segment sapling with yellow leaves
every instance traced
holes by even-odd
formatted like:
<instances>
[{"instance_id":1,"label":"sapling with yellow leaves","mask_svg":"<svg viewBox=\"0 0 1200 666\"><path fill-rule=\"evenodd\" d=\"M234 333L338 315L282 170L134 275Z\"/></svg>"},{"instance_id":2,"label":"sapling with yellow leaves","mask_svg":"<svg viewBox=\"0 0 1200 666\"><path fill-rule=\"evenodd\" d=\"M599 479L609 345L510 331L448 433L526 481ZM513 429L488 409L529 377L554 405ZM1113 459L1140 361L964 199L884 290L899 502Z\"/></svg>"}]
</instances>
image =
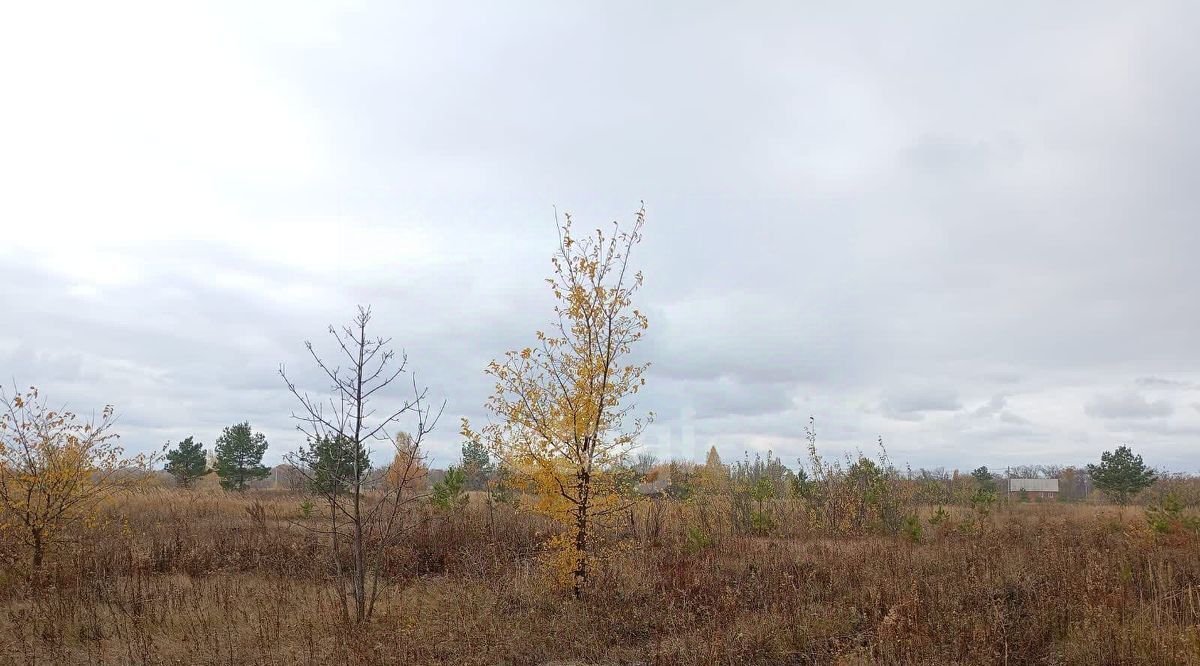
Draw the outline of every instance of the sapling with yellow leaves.
<instances>
[{"instance_id":1,"label":"sapling with yellow leaves","mask_svg":"<svg viewBox=\"0 0 1200 666\"><path fill-rule=\"evenodd\" d=\"M643 282L642 272L630 269L630 252L641 240L645 214L643 207L628 230L614 223L611 232L575 237L569 214L559 228L559 245L552 259L553 274L547 281L556 300L555 317L548 331L536 332L536 345L511 352L488 365L486 372L495 378L495 391L485 406L496 419L476 433L464 419L463 434L470 440L481 440L504 466L516 472L524 490L537 496L532 509L567 526L567 531L550 542L556 559L570 579L575 597L580 597L586 587L596 531L606 520L628 506L631 499L618 482L618 467L628 458L653 414L635 418L633 398L645 384L643 375L649 364L631 361L633 346L642 338L649 321L632 303Z\"/></svg>"},{"instance_id":2,"label":"sapling with yellow leaves","mask_svg":"<svg viewBox=\"0 0 1200 666\"><path fill-rule=\"evenodd\" d=\"M114 412L112 405L103 407L98 418L84 420L64 409L52 409L36 387L9 397L0 390L0 401L3 405L0 415L0 536L17 540L29 548L33 569L39 569L48 550L67 535L70 526L92 524L97 517L97 509L105 500L122 491L132 490L146 481L144 472L150 461L145 455L127 456L117 443L118 435L112 431Z\"/></svg>"}]
</instances>

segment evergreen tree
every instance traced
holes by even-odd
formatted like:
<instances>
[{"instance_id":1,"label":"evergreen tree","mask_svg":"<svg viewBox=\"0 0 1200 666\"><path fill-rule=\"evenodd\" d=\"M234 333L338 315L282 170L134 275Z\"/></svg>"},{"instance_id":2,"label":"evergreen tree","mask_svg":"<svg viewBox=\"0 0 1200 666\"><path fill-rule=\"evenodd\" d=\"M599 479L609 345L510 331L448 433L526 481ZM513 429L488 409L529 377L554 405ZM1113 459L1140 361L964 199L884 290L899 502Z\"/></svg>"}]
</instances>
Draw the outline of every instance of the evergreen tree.
<instances>
[{"instance_id":1,"label":"evergreen tree","mask_svg":"<svg viewBox=\"0 0 1200 666\"><path fill-rule=\"evenodd\" d=\"M791 480L791 487L793 496L806 499L812 495L813 483L806 470L799 466Z\"/></svg>"},{"instance_id":2,"label":"evergreen tree","mask_svg":"<svg viewBox=\"0 0 1200 666\"><path fill-rule=\"evenodd\" d=\"M979 484L981 490L985 492L991 493L996 491L998 487L994 475L990 472L986 466L982 466L972 471L971 475Z\"/></svg>"},{"instance_id":3,"label":"evergreen tree","mask_svg":"<svg viewBox=\"0 0 1200 666\"><path fill-rule=\"evenodd\" d=\"M1123 506L1128 503L1129 499L1138 492L1154 483L1156 474L1145 465L1140 455L1134 455L1128 446L1120 446L1113 452L1103 452L1100 465L1088 464L1087 469L1097 488Z\"/></svg>"},{"instance_id":4,"label":"evergreen tree","mask_svg":"<svg viewBox=\"0 0 1200 666\"><path fill-rule=\"evenodd\" d=\"M487 479L491 477L494 470L488 453L482 442L475 438L468 438L463 443L461 449L462 460L461 469L466 477L467 488L473 490L479 490L485 487Z\"/></svg>"},{"instance_id":5,"label":"evergreen tree","mask_svg":"<svg viewBox=\"0 0 1200 666\"><path fill-rule=\"evenodd\" d=\"M248 421L225 428L216 442L215 451L216 462L214 466L222 488L229 490L244 491L251 481L267 477L270 473L270 469L262 465L261 461L268 445L266 438L262 433L252 433Z\"/></svg>"},{"instance_id":6,"label":"evergreen tree","mask_svg":"<svg viewBox=\"0 0 1200 666\"><path fill-rule=\"evenodd\" d=\"M309 485L313 492L328 497L345 492L355 480L363 478L370 468L369 456L365 447L356 447L349 437L342 436L320 438L310 442L307 448L302 449L297 456L309 480Z\"/></svg>"},{"instance_id":7,"label":"evergreen tree","mask_svg":"<svg viewBox=\"0 0 1200 666\"><path fill-rule=\"evenodd\" d=\"M463 507L467 501L467 496L463 494L467 481L467 476L461 466L451 465L446 471L442 480L434 484L432 491L431 501L435 507L447 510Z\"/></svg>"},{"instance_id":8,"label":"evergreen tree","mask_svg":"<svg viewBox=\"0 0 1200 666\"><path fill-rule=\"evenodd\" d=\"M196 480L212 472L208 465L207 452L202 448L202 444L192 441L194 437L190 436L180 442L176 448L170 450L166 453L167 463L163 469L173 476L180 487L185 488L191 488Z\"/></svg>"}]
</instances>

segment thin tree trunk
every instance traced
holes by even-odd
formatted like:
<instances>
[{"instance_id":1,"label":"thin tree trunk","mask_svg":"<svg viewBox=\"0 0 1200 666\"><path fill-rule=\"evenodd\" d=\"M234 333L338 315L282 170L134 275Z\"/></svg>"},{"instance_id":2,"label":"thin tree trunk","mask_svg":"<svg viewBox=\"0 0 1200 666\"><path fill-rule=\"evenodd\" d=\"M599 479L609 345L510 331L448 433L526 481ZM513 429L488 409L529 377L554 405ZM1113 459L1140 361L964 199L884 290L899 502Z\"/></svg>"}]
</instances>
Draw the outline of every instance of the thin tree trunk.
<instances>
[{"instance_id":1,"label":"thin tree trunk","mask_svg":"<svg viewBox=\"0 0 1200 666\"><path fill-rule=\"evenodd\" d=\"M354 586L357 622L362 623L366 616L365 564L363 550L363 523L361 511L361 471L358 465L359 455L362 445L363 410L364 398L363 391L366 344L365 333L366 319L359 319L358 359L355 370L355 385L354 460L353 467L355 476L354 481L353 513L354 517Z\"/></svg>"},{"instance_id":2,"label":"thin tree trunk","mask_svg":"<svg viewBox=\"0 0 1200 666\"><path fill-rule=\"evenodd\" d=\"M363 537L362 520L360 506L360 493L356 487L354 502L354 577L353 581L356 609L356 620L361 623L365 618L366 611L365 580L365 564L363 552Z\"/></svg>"},{"instance_id":3,"label":"thin tree trunk","mask_svg":"<svg viewBox=\"0 0 1200 666\"><path fill-rule=\"evenodd\" d=\"M590 483L590 474L584 469L578 472L577 492L575 550L577 558L574 579L573 591L576 599L581 599L587 576L587 537Z\"/></svg>"},{"instance_id":4,"label":"thin tree trunk","mask_svg":"<svg viewBox=\"0 0 1200 666\"><path fill-rule=\"evenodd\" d=\"M387 416L377 418L381 423L368 425L376 413L367 404L371 395L389 385L405 370L406 359L401 358L397 367L387 368L395 355L384 339L367 341L365 331L371 311L361 306L353 323L342 328L342 334L331 326L329 331L349 360L349 368L329 367L306 341L306 346L316 363L332 383L336 399L330 400L331 415L324 414L321 404L311 400L289 380L282 366L279 371L290 391L300 402L307 415L294 417L308 424L308 428L300 427L314 443L330 436L338 446L349 445L353 455L351 480L340 469L333 472L336 489L330 492L330 540L333 550L333 568L345 622L360 624L370 620L378 593L383 559L387 546L396 536L394 523L400 500L398 489L390 517L381 515L387 505L387 495L379 503L363 493L363 478L370 463L364 464L365 442L388 435L386 429L404 414L411 413L418 417L417 434L410 454L415 456L422 437L428 433L437 419L428 420L424 408L425 390L418 391L414 381L414 398ZM348 561L342 561L342 543L349 549ZM352 596L355 613L349 612Z\"/></svg>"},{"instance_id":5,"label":"thin tree trunk","mask_svg":"<svg viewBox=\"0 0 1200 666\"><path fill-rule=\"evenodd\" d=\"M348 623L349 621L349 611L345 591L342 587L343 583L341 563L339 557L339 547L337 525L337 500L336 493L330 501L331 523L332 554L335 573L337 580L337 586L340 592L339 597L343 620Z\"/></svg>"}]
</instances>

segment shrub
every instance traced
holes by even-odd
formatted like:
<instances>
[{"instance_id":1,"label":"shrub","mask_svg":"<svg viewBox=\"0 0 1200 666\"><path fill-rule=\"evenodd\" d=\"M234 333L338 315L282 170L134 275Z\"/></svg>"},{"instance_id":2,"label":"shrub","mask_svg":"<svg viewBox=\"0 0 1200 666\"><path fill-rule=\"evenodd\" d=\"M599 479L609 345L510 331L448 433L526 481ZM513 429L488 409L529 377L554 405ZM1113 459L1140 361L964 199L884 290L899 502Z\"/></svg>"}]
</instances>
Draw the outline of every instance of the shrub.
<instances>
[{"instance_id":1,"label":"shrub","mask_svg":"<svg viewBox=\"0 0 1200 666\"><path fill-rule=\"evenodd\" d=\"M1167 494L1159 503L1148 506L1146 510L1146 517L1149 525L1154 532L1161 534L1175 534L1185 530L1196 532L1200 532L1200 516L1183 516L1184 505L1175 494Z\"/></svg>"},{"instance_id":2,"label":"shrub","mask_svg":"<svg viewBox=\"0 0 1200 666\"><path fill-rule=\"evenodd\" d=\"M914 514L910 514L903 519L902 532L912 543L921 543L923 536L923 531L921 522L918 516Z\"/></svg>"},{"instance_id":3,"label":"shrub","mask_svg":"<svg viewBox=\"0 0 1200 666\"><path fill-rule=\"evenodd\" d=\"M695 526L687 528L685 546L686 551L690 553L695 553L708 548L712 546L712 540L703 530Z\"/></svg>"}]
</instances>

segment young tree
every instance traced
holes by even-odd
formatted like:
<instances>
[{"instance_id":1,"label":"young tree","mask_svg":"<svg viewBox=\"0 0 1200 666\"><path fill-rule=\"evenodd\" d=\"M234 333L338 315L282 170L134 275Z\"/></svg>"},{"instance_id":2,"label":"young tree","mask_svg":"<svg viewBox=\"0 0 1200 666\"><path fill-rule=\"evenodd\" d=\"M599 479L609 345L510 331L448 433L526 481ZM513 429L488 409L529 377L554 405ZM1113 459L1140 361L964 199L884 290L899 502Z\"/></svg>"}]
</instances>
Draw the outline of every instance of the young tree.
<instances>
[{"instance_id":1,"label":"young tree","mask_svg":"<svg viewBox=\"0 0 1200 666\"><path fill-rule=\"evenodd\" d=\"M183 440L173 449L168 450L166 454L167 462L163 469L173 476L180 488L191 488L195 481L212 472L207 463L207 452L202 448L202 444L193 441L193 437L190 436Z\"/></svg>"},{"instance_id":2,"label":"young tree","mask_svg":"<svg viewBox=\"0 0 1200 666\"><path fill-rule=\"evenodd\" d=\"M642 452L637 454L634 460L633 468L641 478L645 478L656 465L659 459L653 454L646 452Z\"/></svg>"},{"instance_id":3,"label":"young tree","mask_svg":"<svg viewBox=\"0 0 1200 666\"><path fill-rule=\"evenodd\" d=\"M643 280L641 272L630 272L629 254L641 238L645 209L638 211L632 229L623 232L617 224L607 238L602 230L581 239L572 235L570 215L560 229L560 245L552 259L553 275L547 282L558 302L550 332L536 332L537 345L507 353L503 361L493 361L486 371L496 379L496 389L486 406L499 420L475 434L464 421L463 435L484 441L502 464L520 472L527 487L539 495L534 509L569 526L571 534L552 543L573 583L574 596L581 597L588 579L589 557L598 522L624 508L630 497L621 493L614 473L633 448L649 417L626 422L633 405L630 400L644 384L643 374L648 364L628 362L630 352L647 327L647 317L631 304Z\"/></svg>"},{"instance_id":4,"label":"young tree","mask_svg":"<svg viewBox=\"0 0 1200 666\"><path fill-rule=\"evenodd\" d=\"M1132 496L1153 484L1156 477L1155 473L1144 464L1141 455L1134 455L1129 446L1119 446L1115 451L1102 453L1100 465L1091 464L1087 466L1088 472L1097 488L1124 507Z\"/></svg>"},{"instance_id":5,"label":"young tree","mask_svg":"<svg viewBox=\"0 0 1200 666\"><path fill-rule=\"evenodd\" d=\"M302 407L301 413L292 415L298 422L297 428L311 440L337 442L337 458L347 463L326 465L324 486L328 512L328 526L313 529L329 539L331 561L344 619L361 624L371 618L379 593L385 556L412 527L411 510L424 495L420 447L424 437L432 430L441 412L433 413L427 405L426 389L418 389L414 377L411 398L401 401L398 407L378 412L374 401L406 371L407 357L401 353L398 359L387 338L368 338L367 331L372 311L360 306L353 322L339 330L330 325L329 332L344 356L345 367L330 365L318 355L310 341L304 344L329 385L332 395L327 399L310 397L292 382L281 365L279 373ZM372 441L393 442L397 454L378 492L368 493L365 470ZM391 437L387 431L407 415L415 420L415 434ZM296 465L302 474L312 474L309 466ZM353 599L353 617L348 603Z\"/></svg>"},{"instance_id":6,"label":"young tree","mask_svg":"<svg viewBox=\"0 0 1200 666\"><path fill-rule=\"evenodd\" d=\"M32 567L40 569L48 547L62 539L67 527L90 521L100 503L118 493L136 488L145 479L142 473L153 461L144 455L127 457L117 443L118 435L111 431L114 419L112 406L105 406L98 419L83 421L69 411L48 408L36 387L25 393L16 392L11 399L0 390L3 411L0 415L0 535L18 540L30 549Z\"/></svg>"},{"instance_id":7,"label":"young tree","mask_svg":"<svg viewBox=\"0 0 1200 666\"><path fill-rule=\"evenodd\" d=\"M432 491L431 503L436 507L446 510L456 509L465 506L468 497L464 494L467 482L467 476L462 466L451 465L447 469L442 480L434 484Z\"/></svg>"},{"instance_id":8,"label":"young tree","mask_svg":"<svg viewBox=\"0 0 1200 666\"><path fill-rule=\"evenodd\" d=\"M368 472L371 466L366 448L354 446L348 438L326 436L309 442L307 447L296 453L297 462L304 466L305 475L309 480L310 489L318 495L327 496L347 492L349 486Z\"/></svg>"},{"instance_id":9,"label":"young tree","mask_svg":"<svg viewBox=\"0 0 1200 666\"><path fill-rule=\"evenodd\" d=\"M991 493L997 492L998 487L994 475L990 472L986 466L982 466L972 471L971 476L978 482L980 490Z\"/></svg>"},{"instance_id":10,"label":"young tree","mask_svg":"<svg viewBox=\"0 0 1200 666\"><path fill-rule=\"evenodd\" d=\"M802 466L798 466L797 470L791 480L791 490L793 497L807 499L811 496L812 483L807 472Z\"/></svg>"},{"instance_id":11,"label":"young tree","mask_svg":"<svg viewBox=\"0 0 1200 666\"><path fill-rule=\"evenodd\" d=\"M700 469L700 487L706 494L722 494L730 489L730 470L722 461L715 445L710 447L706 457L704 466Z\"/></svg>"},{"instance_id":12,"label":"young tree","mask_svg":"<svg viewBox=\"0 0 1200 666\"><path fill-rule=\"evenodd\" d=\"M398 489L410 497L423 496L428 489L428 469L425 463L424 456L417 446L412 436L406 432L400 432L392 439L393 459L385 473L385 481L390 489Z\"/></svg>"},{"instance_id":13,"label":"young tree","mask_svg":"<svg viewBox=\"0 0 1200 666\"><path fill-rule=\"evenodd\" d=\"M221 487L227 490L243 491L248 488L251 481L266 478L270 473L270 469L260 463L268 445L266 438L262 433L253 433L248 421L225 428L221 436L216 440L215 451L215 470L220 480Z\"/></svg>"},{"instance_id":14,"label":"young tree","mask_svg":"<svg viewBox=\"0 0 1200 666\"><path fill-rule=\"evenodd\" d=\"M466 477L467 488L471 490L483 490L494 469L485 446L479 440L468 439L463 442L461 449L462 459L461 467Z\"/></svg>"}]
</instances>

